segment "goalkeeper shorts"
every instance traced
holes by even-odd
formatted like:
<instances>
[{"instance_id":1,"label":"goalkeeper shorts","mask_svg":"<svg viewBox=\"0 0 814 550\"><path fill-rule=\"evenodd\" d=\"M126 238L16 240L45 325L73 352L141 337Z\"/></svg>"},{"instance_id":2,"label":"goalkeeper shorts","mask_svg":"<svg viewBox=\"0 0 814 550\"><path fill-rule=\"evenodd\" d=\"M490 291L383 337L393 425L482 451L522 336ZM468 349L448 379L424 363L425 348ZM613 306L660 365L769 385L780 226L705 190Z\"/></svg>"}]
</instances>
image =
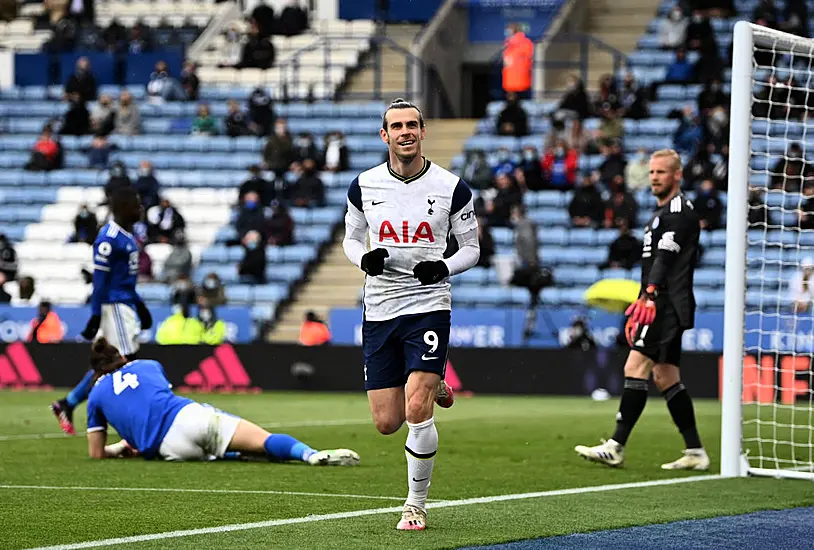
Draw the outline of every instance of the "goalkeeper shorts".
<instances>
[{"instance_id":1,"label":"goalkeeper shorts","mask_svg":"<svg viewBox=\"0 0 814 550\"><path fill-rule=\"evenodd\" d=\"M638 351L656 363L680 366L682 350L682 337L684 332L675 309L669 302L657 306L657 314L653 324L640 326L636 332L631 349Z\"/></svg>"}]
</instances>

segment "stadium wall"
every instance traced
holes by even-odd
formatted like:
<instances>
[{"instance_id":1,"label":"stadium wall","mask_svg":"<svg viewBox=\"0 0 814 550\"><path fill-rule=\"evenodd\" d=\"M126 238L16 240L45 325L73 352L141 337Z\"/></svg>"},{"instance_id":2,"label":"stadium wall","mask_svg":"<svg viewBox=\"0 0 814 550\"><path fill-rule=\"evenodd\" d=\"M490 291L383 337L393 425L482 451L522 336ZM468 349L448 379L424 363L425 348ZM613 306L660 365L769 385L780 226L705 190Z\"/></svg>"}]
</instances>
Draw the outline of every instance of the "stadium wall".
<instances>
[{"instance_id":1,"label":"stadium wall","mask_svg":"<svg viewBox=\"0 0 814 550\"><path fill-rule=\"evenodd\" d=\"M363 392L362 352L358 346L303 347L293 344L269 344L205 346L160 346L146 343L141 349L141 356L161 361L173 386L182 391L252 392L264 390L300 390L350 392ZM605 350L598 353L567 349L551 350L454 348L450 350L446 380L459 392L471 392L475 394L586 396L597 388L604 388L616 396L621 390L626 353L622 350ZM88 363L89 348L87 344L62 344L46 345L17 343L0 345L0 387L24 388L71 387L82 377ZM809 392L809 381L801 365L791 365L792 358L763 359L760 368L753 358L746 358L744 397L769 402L776 400L787 403ZM682 360L682 377L696 398L719 398L720 353L686 353Z\"/></svg>"}]
</instances>

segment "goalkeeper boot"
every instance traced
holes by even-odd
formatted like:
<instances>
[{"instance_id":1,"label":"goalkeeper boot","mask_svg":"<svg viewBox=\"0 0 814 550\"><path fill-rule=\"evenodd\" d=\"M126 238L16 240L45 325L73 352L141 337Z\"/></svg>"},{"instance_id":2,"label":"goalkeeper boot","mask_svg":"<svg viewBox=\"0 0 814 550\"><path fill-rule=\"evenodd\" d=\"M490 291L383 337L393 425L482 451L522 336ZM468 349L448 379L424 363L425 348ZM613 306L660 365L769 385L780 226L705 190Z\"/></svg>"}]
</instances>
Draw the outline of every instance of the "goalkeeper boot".
<instances>
[{"instance_id":1,"label":"goalkeeper boot","mask_svg":"<svg viewBox=\"0 0 814 550\"><path fill-rule=\"evenodd\" d=\"M52 403L50 406L51 410L57 419L63 432L69 435L74 435L76 434L72 420L73 409L70 407L65 399L61 399Z\"/></svg>"},{"instance_id":2,"label":"goalkeeper boot","mask_svg":"<svg viewBox=\"0 0 814 550\"><path fill-rule=\"evenodd\" d=\"M624 461L624 451L622 446L612 439L606 441L602 440L602 444L590 447L582 445L577 445L574 450L585 459L605 464L612 467L621 466Z\"/></svg>"},{"instance_id":3,"label":"goalkeeper boot","mask_svg":"<svg viewBox=\"0 0 814 550\"><path fill-rule=\"evenodd\" d=\"M427 515L426 510L412 505L405 505L403 511L401 520L397 523L397 530L424 530L426 526L426 519Z\"/></svg>"},{"instance_id":4,"label":"goalkeeper boot","mask_svg":"<svg viewBox=\"0 0 814 550\"><path fill-rule=\"evenodd\" d=\"M354 451L347 449L335 449L333 450L326 450L318 451L310 456L307 460L308 464L315 466L352 466L357 465L360 461L359 455Z\"/></svg>"},{"instance_id":5,"label":"goalkeeper boot","mask_svg":"<svg viewBox=\"0 0 814 550\"><path fill-rule=\"evenodd\" d=\"M442 408L450 408L454 403L454 393L451 387L443 380L441 380L438 385L436 392L435 402Z\"/></svg>"},{"instance_id":6,"label":"goalkeeper boot","mask_svg":"<svg viewBox=\"0 0 814 550\"><path fill-rule=\"evenodd\" d=\"M705 450L702 448L700 449L688 449L684 451L684 455L680 458L672 462L663 464L660 467L665 470L684 470L707 471L710 465L710 460Z\"/></svg>"}]
</instances>

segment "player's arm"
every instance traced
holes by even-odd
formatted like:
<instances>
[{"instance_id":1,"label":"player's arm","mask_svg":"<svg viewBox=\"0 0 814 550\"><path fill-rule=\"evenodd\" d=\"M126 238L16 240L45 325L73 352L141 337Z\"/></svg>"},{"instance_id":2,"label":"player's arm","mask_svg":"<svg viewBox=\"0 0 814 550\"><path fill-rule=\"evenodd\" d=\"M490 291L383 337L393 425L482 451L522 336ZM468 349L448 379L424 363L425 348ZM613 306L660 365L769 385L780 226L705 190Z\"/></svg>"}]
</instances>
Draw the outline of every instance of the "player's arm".
<instances>
[{"instance_id":1,"label":"player's arm","mask_svg":"<svg viewBox=\"0 0 814 550\"><path fill-rule=\"evenodd\" d=\"M366 241L368 225L363 210L361 191L357 177L349 186L347 201L347 212L345 218L345 236L343 242L343 248L348 259L355 265L371 276L376 276L382 274L384 266L384 259L390 255L386 249L376 249L368 252Z\"/></svg>"},{"instance_id":2,"label":"player's arm","mask_svg":"<svg viewBox=\"0 0 814 550\"><path fill-rule=\"evenodd\" d=\"M91 297L91 316L82 335L87 340L93 339L98 331L101 319L101 309L104 298L107 294L110 281L110 272L114 254L113 242L106 239L102 239L93 244L93 285Z\"/></svg>"},{"instance_id":3,"label":"player's arm","mask_svg":"<svg viewBox=\"0 0 814 550\"><path fill-rule=\"evenodd\" d=\"M87 406L87 421L88 425L87 432L88 449L89 457L98 460L106 458L105 446L107 437L107 422L102 412L94 399L89 399Z\"/></svg>"},{"instance_id":4,"label":"player's arm","mask_svg":"<svg viewBox=\"0 0 814 550\"><path fill-rule=\"evenodd\" d=\"M450 224L451 230L459 245L459 249L450 257L444 260L450 275L461 273L476 265L480 256L480 251L478 235L478 224L471 189L460 179L453 194L450 212Z\"/></svg>"}]
</instances>

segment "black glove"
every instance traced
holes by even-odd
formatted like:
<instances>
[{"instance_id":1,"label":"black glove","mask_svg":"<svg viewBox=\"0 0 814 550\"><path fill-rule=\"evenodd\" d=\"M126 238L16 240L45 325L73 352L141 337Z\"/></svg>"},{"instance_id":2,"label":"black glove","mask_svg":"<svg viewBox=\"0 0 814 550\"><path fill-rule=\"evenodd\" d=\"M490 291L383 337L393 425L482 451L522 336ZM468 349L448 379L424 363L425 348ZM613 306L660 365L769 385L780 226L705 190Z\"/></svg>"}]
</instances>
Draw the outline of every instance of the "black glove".
<instances>
[{"instance_id":1,"label":"black glove","mask_svg":"<svg viewBox=\"0 0 814 550\"><path fill-rule=\"evenodd\" d=\"M377 276L383 274L384 264L384 259L390 256L386 249L380 248L379 249L375 249L367 253L362 257L361 264L361 268L368 276Z\"/></svg>"},{"instance_id":2,"label":"black glove","mask_svg":"<svg viewBox=\"0 0 814 550\"><path fill-rule=\"evenodd\" d=\"M422 285L434 284L439 282L450 275L447 265L441 260L436 261L426 261L418 263L413 269L414 278L418 278Z\"/></svg>"},{"instance_id":3,"label":"black glove","mask_svg":"<svg viewBox=\"0 0 814 550\"><path fill-rule=\"evenodd\" d=\"M85 340L92 340L96 335L100 327L101 315L92 315L88 321L86 326L81 335Z\"/></svg>"},{"instance_id":4,"label":"black glove","mask_svg":"<svg viewBox=\"0 0 814 550\"><path fill-rule=\"evenodd\" d=\"M148 309L142 301L138 301L136 305L136 310L140 321L141 329L143 330L147 330L151 328L153 324L153 320L151 315Z\"/></svg>"}]
</instances>

